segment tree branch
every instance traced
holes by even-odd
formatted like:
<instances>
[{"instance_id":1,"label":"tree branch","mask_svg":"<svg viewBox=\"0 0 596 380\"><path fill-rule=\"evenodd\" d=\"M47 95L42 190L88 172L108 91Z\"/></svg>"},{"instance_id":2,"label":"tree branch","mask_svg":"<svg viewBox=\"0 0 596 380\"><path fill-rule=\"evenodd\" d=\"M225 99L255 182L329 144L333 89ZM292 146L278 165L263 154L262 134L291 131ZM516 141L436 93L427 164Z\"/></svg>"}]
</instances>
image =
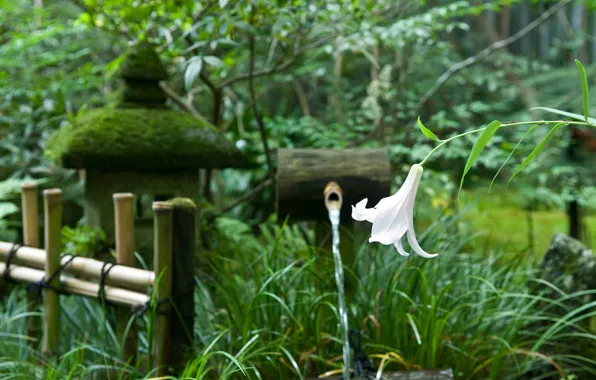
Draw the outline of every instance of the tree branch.
<instances>
[{"instance_id":1,"label":"tree branch","mask_svg":"<svg viewBox=\"0 0 596 380\"><path fill-rule=\"evenodd\" d=\"M427 91L416 106L416 113L418 113L426 104L431 97L435 95L452 76L464 69L485 59L494 52L507 46L523 37L539 26L558 11L574 0L562 0L554 5L532 22L513 35L505 39L495 42L477 54L453 65L445 72L440 76L432 88Z\"/></svg>"},{"instance_id":2,"label":"tree branch","mask_svg":"<svg viewBox=\"0 0 596 380\"><path fill-rule=\"evenodd\" d=\"M269 178L264 181L258 185L253 188L244 195L231 204L227 206L220 211L218 215L225 214L241 204L247 201L273 183L273 178Z\"/></svg>"},{"instance_id":3,"label":"tree branch","mask_svg":"<svg viewBox=\"0 0 596 380\"><path fill-rule=\"evenodd\" d=\"M251 72L239 74L238 76L233 77L223 80L219 85L220 88L226 87L240 81L246 80L252 77L253 79L264 76L283 71L292 66L302 54L336 37L334 36L328 36L314 42L304 47L299 49L287 60L285 62L279 63L270 68L258 71Z\"/></svg>"},{"instance_id":4,"label":"tree branch","mask_svg":"<svg viewBox=\"0 0 596 380\"><path fill-rule=\"evenodd\" d=\"M201 115L199 111L190 104L186 102L172 89L163 81L160 81L159 84L162 89L168 96L171 100L179 106L186 112L192 115L198 119L202 121L207 123L207 120Z\"/></svg>"}]
</instances>

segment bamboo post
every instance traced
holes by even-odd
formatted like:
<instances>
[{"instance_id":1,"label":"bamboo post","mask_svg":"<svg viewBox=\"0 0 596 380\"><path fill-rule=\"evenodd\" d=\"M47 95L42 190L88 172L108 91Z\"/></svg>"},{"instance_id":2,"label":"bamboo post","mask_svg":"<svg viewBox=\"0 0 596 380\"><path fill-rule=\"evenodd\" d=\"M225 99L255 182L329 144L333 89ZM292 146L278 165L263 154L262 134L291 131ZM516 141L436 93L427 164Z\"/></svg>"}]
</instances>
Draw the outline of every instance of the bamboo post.
<instances>
[{"instance_id":1,"label":"bamboo post","mask_svg":"<svg viewBox=\"0 0 596 380\"><path fill-rule=\"evenodd\" d=\"M171 320L172 326L172 365L183 365L185 358L192 354L194 323L195 253L196 218L195 217L196 207L193 201L187 198L177 198L172 200L173 208L172 234L173 244L172 252L173 256L172 269L173 274L172 285L172 292L175 296L172 300L173 307Z\"/></svg>"},{"instance_id":2,"label":"bamboo post","mask_svg":"<svg viewBox=\"0 0 596 380\"><path fill-rule=\"evenodd\" d=\"M45 231L45 247L46 251L45 276L46 281L57 271L60 266L61 240L62 210L62 190L58 189L48 189L43 191L44 201ZM59 335L59 320L60 314L59 295L54 289L46 288L44 299L44 331L42 353L48 356L53 356L58 353ZM60 285L60 276L55 276L48 285L57 289Z\"/></svg>"},{"instance_id":3,"label":"bamboo post","mask_svg":"<svg viewBox=\"0 0 596 380\"><path fill-rule=\"evenodd\" d=\"M116 258L117 264L132 267L136 267L134 231L134 195L130 193L117 193L113 195L115 211L115 228L116 250ZM137 347L137 327L134 322L129 326L131 308L122 307L118 317L118 325L121 336L124 342L122 354L123 361L133 365L136 359ZM126 333L126 338L123 337Z\"/></svg>"},{"instance_id":4,"label":"bamboo post","mask_svg":"<svg viewBox=\"0 0 596 380\"><path fill-rule=\"evenodd\" d=\"M154 295L155 299L158 303L157 310L155 317L155 329L152 340L153 367L157 367L156 376L159 377L166 376L168 372L168 365L171 359L171 332L170 313L171 315L170 299L172 292L172 205L167 202L153 202L152 207L154 214L154 264L155 278Z\"/></svg>"},{"instance_id":5,"label":"bamboo post","mask_svg":"<svg viewBox=\"0 0 596 380\"><path fill-rule=\"evenodd\" d=\"M39 222L38 217L38 185L34 182L30 183L26 183L21 186L21 190L23 230L23 242L25 246L40 248ZM39 310L38 308L42 301L41 289L36 287L27 287L27 310L32 315ZM40 318L35 316L30 316L27 320L27 336L39 339L41 330L40 322Z\"/></svg>"}]
</instances>

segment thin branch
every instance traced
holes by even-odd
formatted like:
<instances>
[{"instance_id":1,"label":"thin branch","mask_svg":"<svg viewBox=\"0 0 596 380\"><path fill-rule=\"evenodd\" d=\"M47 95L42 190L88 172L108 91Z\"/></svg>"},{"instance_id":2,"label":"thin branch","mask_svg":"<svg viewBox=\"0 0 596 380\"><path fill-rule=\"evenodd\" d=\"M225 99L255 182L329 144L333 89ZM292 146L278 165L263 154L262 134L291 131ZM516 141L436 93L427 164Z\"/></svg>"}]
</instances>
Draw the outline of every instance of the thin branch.
<instances>
[{"instance_id":1,"label":"thin branch","mask_svg":"<svg viewBox=\"0 0 596 380\"><path fill-rule=\"evenodd\" d=\"M231 204L222 209L219 213L219 215L225 214L241 204L249 200L267 187L274 183L272 178L269 178L255 187Z\"/></svg>"},{"instance_id":2,"label":"thin branch","mask_svg":"<svg viewBox=\"0 0 596 380\"><path fill-rule=\"evenodd\" d=\"M203 122L207 123L207 120L201 115L199 111L190 104L186 102L172 89L163 81L159 82L159 84L162 89L168 96L171 100L179 106L186 112L192 115Z\"/></svg>"},{"instance_id":3,"label":"thin branch","mask_svg":"<svg viewBox=\"0 0 596 380\"><path fill-rule=\"evenodd\" d=\"M254 79L253 75L254 71L255 51L255 35L251 33L249 37L249 47L250 51L248 84L252 105L254 115L258 125L269 173L269 176L273 181L275 174L267 139L267 134L263 119L258 109L254 87ZM253 1L252 7L250 24L254 23L254 16L256 7Z\"/></svg>"},{"instance_id":4,"label":"thin branch","mask_svg":"<svg viewBox=\"0 0 596 380\"><path fill-rule=\"evenodd\" d=\"M222 81L219 85L220 88L226 87L240 81L249 79L251 77L256 78L268 75L286 70L292 66L302 54L336 37L335 35L325 37L297 50L289 59L284 62L275 65L271 68L257 71L240 74L238 76L232 77Z\"/></svg>"},{"instance_id":5,"label":"thin branch","mask_svg":"<svg viewBox=\"0 0 596 380\"><path fill-rule=\"evenodd\" d=\"M309 105L308 100L299 79L295 77L292 78L292 83L297 97L301 106L303 115L306 116L311 116L311 111Z\"/></svg>"},{"instance_id":6,"label":"thin branch","mask_svg":"<svg viewBox=\"0 0 596 380\"><path fill-rule=\"evenodd\" d=\"M495 42L477 54L453 65L445 72L440 76L434 85L420 100L416 107L417 114L426 104L431 97L435 95L448 80L454 75L464 69L485 59L494 52L507 46L523 37L539 26L558 11L574 0L562 0L554 5L535 20L513 35L505 39Z\"/></svg>"},{"instance_id":7,"label":"thin branch","mask_svg":"<svg viewBox=\"0 0 596 380\"><path fill-rule=\"evenodd\" d=\"M279 40L276 38L274 38L270 46L267 59L265 64L265 68L268 68L270 65L277 46Z\"/></svg>"}]
</instances>

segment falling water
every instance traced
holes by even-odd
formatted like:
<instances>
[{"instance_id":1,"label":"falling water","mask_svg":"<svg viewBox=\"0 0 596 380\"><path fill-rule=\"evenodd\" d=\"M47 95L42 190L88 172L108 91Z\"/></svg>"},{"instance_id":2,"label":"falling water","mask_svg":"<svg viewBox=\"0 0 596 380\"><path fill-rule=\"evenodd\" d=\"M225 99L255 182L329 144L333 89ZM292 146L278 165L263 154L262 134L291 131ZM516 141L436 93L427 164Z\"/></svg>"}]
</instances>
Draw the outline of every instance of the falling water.
<instances>
[{"instance_id":1,"label":"falling water","mask_svg":"<svg viewBox=\"0 0 596 380\"><path fill-rule=\"evenodd\" d=\"M348 338L348 322L344 289L344 280L343 267L339 247L339 236L340 210L337 208L329 208L329 217L332 227L332 249L335 266L335 276L338 294L338 301L341 330L341 335L340 339L343 341L343 379L348 380L350 377L350 348Z\"/></svg>"}]
</instances>

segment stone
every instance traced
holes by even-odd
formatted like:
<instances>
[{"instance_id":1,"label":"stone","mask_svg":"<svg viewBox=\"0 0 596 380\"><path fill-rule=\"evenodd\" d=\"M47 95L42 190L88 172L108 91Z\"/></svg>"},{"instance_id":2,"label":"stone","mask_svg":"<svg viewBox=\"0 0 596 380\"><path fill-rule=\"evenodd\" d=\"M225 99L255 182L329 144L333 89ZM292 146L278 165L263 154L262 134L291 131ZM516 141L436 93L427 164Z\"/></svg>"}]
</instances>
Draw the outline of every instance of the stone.
<instances>
[{"instance_id":1,"label":"stone","mask_svg":"<svg viewBox=\"0 0 596 380\"><path fill-rule=\"evenodd\" d=\"M540 278L558 286L561 290L567 293L573 293L581 290L596 289L596 258L591 250L585 246L579 241L562 233L557 233L553 237L540 265L539 279ZM587 295L583 302L589 301L591 296Z\"/></svg>"}]
</instances>

